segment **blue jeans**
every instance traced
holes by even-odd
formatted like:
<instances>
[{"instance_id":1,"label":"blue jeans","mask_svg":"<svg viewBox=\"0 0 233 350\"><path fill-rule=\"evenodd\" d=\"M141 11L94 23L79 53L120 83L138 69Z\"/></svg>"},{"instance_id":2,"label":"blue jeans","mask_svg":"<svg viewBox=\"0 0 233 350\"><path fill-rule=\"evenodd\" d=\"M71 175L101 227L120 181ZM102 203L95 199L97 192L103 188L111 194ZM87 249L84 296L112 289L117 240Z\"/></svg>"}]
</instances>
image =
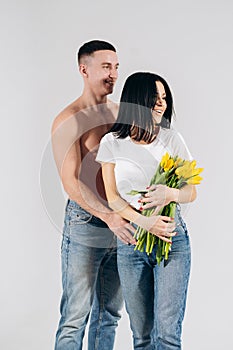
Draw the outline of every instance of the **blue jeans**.
<instances>
[{"instance_id":1,"label":"blue jeans","mask_svg":"<svg viewBox=\"0 0 233 350\"><path fill-rule=\"evenodd\" d=\"M68 200L65 218L61 253L62 255L62 279L63 291L60 308L61 316L56 336L55 350L81 350L86 326L91 310L91 315L88 339L88 350L108 350L113 349L115 336L115 332L120 316L119 312L123 304L123 300L117 268L117 262L116 241L115 237L104 222L82 209L76 202ZM105 243L101 240L106 236Z\"/></svg>"},{"instance_id":2,"label":"blue jeans","mask_svg":"<svg viewBox=\"0 0 233 350\"><path fill-rule=\"evenodd\" d=\"M134 349L141 350L176 350L181 349L181 330L185 309L187 290L190 272L190 247L189 238L186 226L180 214L180 209L178 205L176 212L176 222L177 226L175 230L178 234L172 239L173 243L168 260L163 261L158 266L155 259L156 245L150 257L146 254L134 250L134 246L129 246L118 240L118 268L127 311L129 315L131 328L133 335Z\"/></svg>"}]
</instances>

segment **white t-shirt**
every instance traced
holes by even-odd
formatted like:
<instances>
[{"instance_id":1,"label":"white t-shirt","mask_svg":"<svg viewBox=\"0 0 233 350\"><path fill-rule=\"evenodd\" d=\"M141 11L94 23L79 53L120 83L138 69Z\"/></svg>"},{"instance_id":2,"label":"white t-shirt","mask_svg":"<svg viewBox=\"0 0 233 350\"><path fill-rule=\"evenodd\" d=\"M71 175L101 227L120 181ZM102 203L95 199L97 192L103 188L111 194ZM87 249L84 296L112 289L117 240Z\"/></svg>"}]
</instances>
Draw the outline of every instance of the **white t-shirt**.
<instances>
[{"instance_id":1,"label":"white t-shirt","mask_svg":"<svg viewBox=\"0 0 233 350\"><path fill-rule=\"evenodd\" d=\"M151 179L154 175L159 164L164 154L167 152L173 157L177 155L182 159L191 160L192 157L181 135L173 129L165 129L160 127L159 133L154 141L149 144L142 144L136 143L129 137L124 138L126 139L117 138L111 133L106 134L101 140L96 159L98 162L113 163L115 164L115 176L117 189L122 198L138 209L140 205L137 202L139 196L132 196L128 194L131 190L145 190L150 183Z\"/></svg>"}]
</instances>

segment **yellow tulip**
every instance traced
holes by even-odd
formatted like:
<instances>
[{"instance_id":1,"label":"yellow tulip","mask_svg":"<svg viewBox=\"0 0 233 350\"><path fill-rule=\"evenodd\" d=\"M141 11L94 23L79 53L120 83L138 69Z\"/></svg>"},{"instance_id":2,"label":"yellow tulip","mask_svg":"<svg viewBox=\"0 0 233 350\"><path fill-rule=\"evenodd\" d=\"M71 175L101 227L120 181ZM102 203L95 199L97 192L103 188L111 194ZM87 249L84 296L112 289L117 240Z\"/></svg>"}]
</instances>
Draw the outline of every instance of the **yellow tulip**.
<instances>
[{"instance_id":1,"label":"yellow tulip","mask_svg":"<svg viewBox=\"0 0 233 350\"><path fill-rule=\"evenodd\" d=\"M187 180L187 184L191 184L193 185L200 184L200 183L203 178L201 176L197 175L197 176L192 177Z\"/></svg>"},{"instance_id":2,"label":"yellow tulip","mask_svg":"<svg viewBox=\"0 0 233 350\"><path fill-rule=\"evenodd\" d=\"M182 163L184 162L181 158L178 157L174 162L174 167L176 168L184 164Z\"/></svg>"},{"instance_id":3,"label":"yellow tulip","mask_svg":"<svg viewBox=\"0 0 233 350\"><path fill-rule=\"evenodd\" d=\"M170 157L168 153L169 152L165 153L165 154L162 158L161 162L160 163L161 167L165 167L164 166L169 159Z\"/></svg>"},{"instance_id":4,"label":"yellow tulip","mask_svg":"<svg viewBox=\"0 0 233 350\"><path fill-rule=\"evenodd\" d=\"M182 178L187 179L189 178L201 174L199 173L203 171L203 168L195 168L196 164L196 161L194 160L192 161L185 161L183 165L179 167L175 170L175 174L179 177L177 178L184 177Z\"/></svg>"},{"instance_id":5,"label":"yellow tulip","mask_svg":"<svg viewBox=\"0 0 233 350\"><path fill-rule=\"evenodd\" d=\"M162 158L161 162L160 163L161 167L165 170L163 171L169 171L174 165L174 159L170 157L168 153L166 153Z\"/></svg>"},{"instance_id":6,"label":"yellow tulip","mask_svg":"<svg viewBox=\"0 0 233 350\"><path fill-rule=\"evenodd\" d=\"M194 161L191 161L190 166L194 169L196 165L196 160L192 160Z\"/></svg>"},{"instance_id":7,"label":"yellow tulip","mask_svg":"<svg viewBox=\"0 0 233 350\"><path fill-rule=\"evenodd\" d=\"M184 172L182 175L182 177L185 177L183 178L188 179L192 177L200 174L201 172L202 170L203 172L203 168L198 168L196 169L188 169L185 171Z\"/></svg>"},{"instance_id":8,"label":"yellow tulip","mask_svg":"<svg viewBox=\"0 0 233 350\"><path fill-rule=\"evenodd\" d=\"M173 159L169 159L164 166L164 171L169 171L174 165L174 160Z\"/></svg>"},{"instance_id":9,"label":"yellow tulip","mask_svg":"<svg viewBox=\"0 0 233 350\"><path fill-rule=\"evenodd\" d=\"M185 177L185 175L189 170L190 172L190 163L185 162L182 166L178 167L175 171L175 173L179 178L181 177Z\"/></svg>"}]
</instances>

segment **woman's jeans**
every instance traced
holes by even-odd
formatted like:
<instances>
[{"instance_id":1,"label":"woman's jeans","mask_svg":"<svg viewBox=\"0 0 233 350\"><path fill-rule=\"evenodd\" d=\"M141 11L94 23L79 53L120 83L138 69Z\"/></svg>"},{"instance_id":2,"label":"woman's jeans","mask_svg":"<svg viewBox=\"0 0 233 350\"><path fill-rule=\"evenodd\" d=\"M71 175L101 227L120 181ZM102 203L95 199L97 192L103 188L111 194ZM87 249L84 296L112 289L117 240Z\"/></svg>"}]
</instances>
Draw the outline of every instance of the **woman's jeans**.
<instances>
[{"instance_id":1,"label":"woman's jeans","mask_svg":"<svg viewBox=\"0 0 233 350\"><path fill-rule=\"evenodd\" d=\"M155 258L156 246L150 256L135 250L133 245L126 245L119 240L118 243L118 268L124 297L126 304L126 309L129 315L131 327L133 334L134 349L141 350L173 350L181 349L181 330L185 309L186 299L190 270L190 247L189 238L186 226L180 214L180 207L177 206L175 221L176 220L177 226L175 230L178 234L172 238L172 246L168 260L162 262L158 265Z\"/></svg>"},{"instance_id":2,"label":"woman's jeans","mask_svg":"<svg viewBox=\"0 0 233 350\"><path fill-rule=\"evenodd\" d=\"M55 350L81 350L82 347L85 328L92 308L88 338L88 350L112 350L114 345L115 332L120 315L119 311L122 307L123 301L117 268L116 238L104 222L84 210L73 201L69 200L66 207L66 211L62 244L62 279L63 291L60 308L61 316L59 325L56 336Z\"/></svg>"}]
</instances>

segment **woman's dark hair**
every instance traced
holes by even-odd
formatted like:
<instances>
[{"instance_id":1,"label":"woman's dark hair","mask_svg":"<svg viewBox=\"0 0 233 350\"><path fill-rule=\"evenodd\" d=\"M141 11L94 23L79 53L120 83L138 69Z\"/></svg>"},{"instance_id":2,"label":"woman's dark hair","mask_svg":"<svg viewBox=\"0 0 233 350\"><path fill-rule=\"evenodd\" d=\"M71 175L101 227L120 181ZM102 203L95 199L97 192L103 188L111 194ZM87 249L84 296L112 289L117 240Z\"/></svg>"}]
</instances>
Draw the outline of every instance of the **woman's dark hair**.
<instances>
[{"instance_id":1,"label":"woman's dark hair","mask_svg":"<svg viewBox=\"0 0 233 350\"><path fill-rule=\"evenodd\" d=\"M152 115L152 110L155 106L158 92L157 91L156 84L157 80L163 84L166 94L166 99L167 107L164 113L160 126L166 128L170 128L173 111L173 100L170 88L165 80L160 76L153 73L145 72L138 72L129 76L126 81L123 88L120 101L120 105L117 120L109 132L113 132L116 137L120 138L124 138L128 136L132 136L132 130L133 132L133 138L137 141L151 142L155 136L154 131L155 124Z\"/></svg>"},{"instance_id":2,"label":"woman's dark hair","mask_svg":"<svg viewBox=\"0 0 233 350\"><path fill-rule=\"evenodd\" d=\"M116 52L116 50L114 46L108 42L100 40L93 40L83 44L79 49L77 55L77 59L79 64L80 63L80 59L85 56L90 56L95 52L101 50L108 50Z\"/></svg>"}]
</instances>

